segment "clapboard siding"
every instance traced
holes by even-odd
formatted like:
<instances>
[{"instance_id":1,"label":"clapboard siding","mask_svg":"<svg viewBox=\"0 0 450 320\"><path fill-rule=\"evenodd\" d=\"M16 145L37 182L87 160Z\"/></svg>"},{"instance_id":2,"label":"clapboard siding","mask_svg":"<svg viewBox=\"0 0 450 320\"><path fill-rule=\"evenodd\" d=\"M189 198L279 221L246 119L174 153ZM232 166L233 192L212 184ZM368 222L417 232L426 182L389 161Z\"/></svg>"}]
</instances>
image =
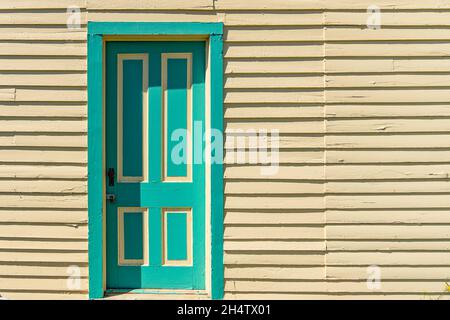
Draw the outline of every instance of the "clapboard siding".
<instances>
[{"instance_id":1,"label":"clapboard siding","mask_svg":"<svg viewBox=\"0 0 450 320\"><path fill-rule=\"evenodd\" d=\"M14 299L87 298L88 283L87 236L87 131L86 21L188 21L224 23L224 117L226 131L224 262L225 266L225 299L315 299L319 298L424 299L445 299L445 283L450 277L450 187L449 183L450 79L450 1L381 0L376 3L382 10L382 29L366 29L368 0L314 1L171 0L167 1L96 0L46 1L17 0L0 3L0 42L0 296ZM273 176L261 175L262 165L233 163L233 138L247 139L245 130L276 129L280 132L280 168ZM382 267L382 290L372 291L366 287L367 269L371 264ZM67 8L70 4L81 8L81 30L67 30ZM70 265L79 265L81 274L81 289L70 290L66 284Z\"/></svg>"}]
</instances>

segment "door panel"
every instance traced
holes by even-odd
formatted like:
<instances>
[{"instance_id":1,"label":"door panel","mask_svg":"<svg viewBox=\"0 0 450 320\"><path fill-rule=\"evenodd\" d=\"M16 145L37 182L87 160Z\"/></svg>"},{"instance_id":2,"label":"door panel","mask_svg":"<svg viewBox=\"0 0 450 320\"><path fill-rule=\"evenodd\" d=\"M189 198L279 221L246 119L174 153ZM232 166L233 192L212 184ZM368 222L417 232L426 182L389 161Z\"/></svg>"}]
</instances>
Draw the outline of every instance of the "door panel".
<instances>
[{"instance_id":1,"label":"door panel","mask_svg":"<svg viewBox=\"0 0 450 320\"><path fill-rule=\"evenodd\" d=\"M204 163L192 163L194 149L204 150L205 78L205 46L203 42L106 42L106 169L115 169L114 184L106 186L107 194L115 194L115 202L107 202L106 232L107 288L137 289L142 288L205 289L205 172Z\"/></svg>"}]
</instances>

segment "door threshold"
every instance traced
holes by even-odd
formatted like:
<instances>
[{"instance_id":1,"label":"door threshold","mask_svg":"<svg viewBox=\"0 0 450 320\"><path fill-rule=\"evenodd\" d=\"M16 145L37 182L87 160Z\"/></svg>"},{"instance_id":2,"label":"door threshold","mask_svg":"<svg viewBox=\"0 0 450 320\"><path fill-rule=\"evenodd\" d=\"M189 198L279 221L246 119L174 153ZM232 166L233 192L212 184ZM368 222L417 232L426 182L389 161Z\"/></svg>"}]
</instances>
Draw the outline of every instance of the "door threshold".
<instances>
[{"instance_id":1,"label":"door threshold","mask_svg":"<svg viewBox=\"0 0 450 320\"><path fill-rule=\"evenodd\" d=\"M210 298L207 292L200 290L175 290L165 289L167 290L159 289L108 289L105 293L104 299L109 300L209 300Z\"/></svg>"}]
</instances>

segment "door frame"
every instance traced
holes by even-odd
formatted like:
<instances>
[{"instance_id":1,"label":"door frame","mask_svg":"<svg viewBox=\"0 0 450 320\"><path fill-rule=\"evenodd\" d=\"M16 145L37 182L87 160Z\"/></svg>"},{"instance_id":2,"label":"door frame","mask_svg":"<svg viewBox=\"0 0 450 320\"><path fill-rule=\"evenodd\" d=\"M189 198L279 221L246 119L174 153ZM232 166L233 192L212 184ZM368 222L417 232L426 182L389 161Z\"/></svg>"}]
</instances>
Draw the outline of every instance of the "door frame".
<instances>
[{"instance_id":1,"label":"door frame","mask_svg":"<svg viewBox=\"0 0 450 320\"><path fill-rule=\"evenodd\" d=\"M89 299L96 299L104 297L106 286L106 204L105 135L105 41L187 41L191 40L206 41L205 110L205 128L208 133L210 128L216 129L223 133L223 23L175 22L94 22L88 21L88 71L88 216ZM222 299L224 290L223 243L223 210L224 206L223 169L223 163L213 163L207 160L205 167L205 203L205 222L206 226L205 235L205 275L206 293L213 299ZM206 141L206 150L210 151L210 143Z\"/></svg>"}]
</instances>

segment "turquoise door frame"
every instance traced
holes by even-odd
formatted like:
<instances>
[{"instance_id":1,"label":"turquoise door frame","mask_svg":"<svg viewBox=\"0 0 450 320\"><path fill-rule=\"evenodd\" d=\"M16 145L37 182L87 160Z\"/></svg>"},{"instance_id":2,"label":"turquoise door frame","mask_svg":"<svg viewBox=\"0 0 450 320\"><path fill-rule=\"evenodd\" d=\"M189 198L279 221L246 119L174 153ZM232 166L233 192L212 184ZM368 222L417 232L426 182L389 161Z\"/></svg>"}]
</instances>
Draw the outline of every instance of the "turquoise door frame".
<instances>
[{"instance_id":1,"label":"turquoise door frame","mask_svg":"<svg viewBox=\"0 0 450 320\"><path fill-rule=\"evenodd\" d=\"M139 37L155 36L163 38L170 37L203 39L207 43L209 64L207 70L209 78L209 100L206 104L209 109L209 128L223 132L223 60L222 43L223 27L222 23L159 23L145 22L141 23L127 22L116 23L110 22L88 22L88 179L89 275L89 295L91 299L102 298L106 289L105 282L106 261L105 256L105 215L106 205L105 196L106 186L105 147L105 113L104 94L105 42L112 39L116 41L128 36ZM212 299L222 299L224 290L223 261L223 163L212 162L208 163L210 175L209 205L210 237L210 265L209 280Z\"/></svg>"}]
</instances>

